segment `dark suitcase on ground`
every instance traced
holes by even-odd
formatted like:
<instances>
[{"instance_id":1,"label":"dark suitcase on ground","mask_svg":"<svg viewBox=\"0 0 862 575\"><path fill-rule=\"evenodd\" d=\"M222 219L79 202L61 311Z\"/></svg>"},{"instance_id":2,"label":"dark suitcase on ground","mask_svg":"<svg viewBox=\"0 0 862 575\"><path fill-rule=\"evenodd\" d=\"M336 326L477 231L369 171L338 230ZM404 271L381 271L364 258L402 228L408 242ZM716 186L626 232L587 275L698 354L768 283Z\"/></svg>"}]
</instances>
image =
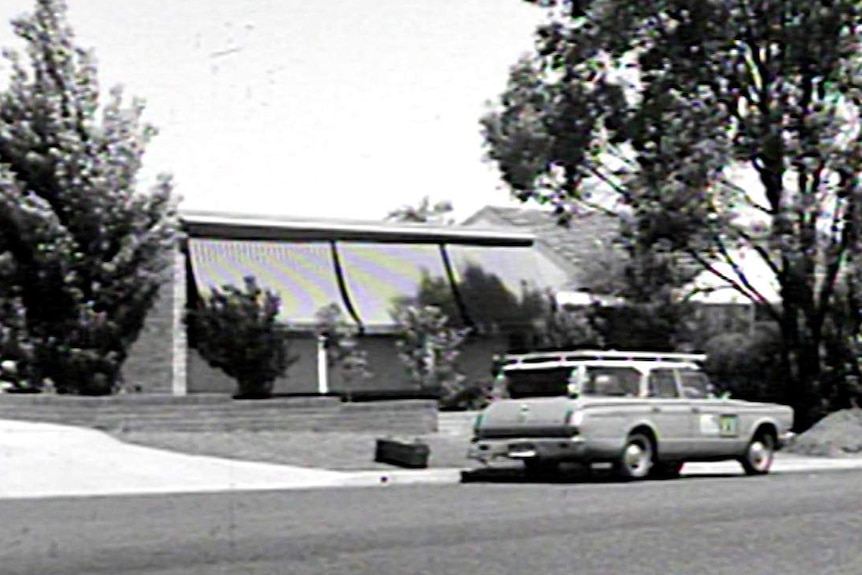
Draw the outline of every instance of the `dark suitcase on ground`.
<instances>
[{"instance_id":1,"label":"dark suitcase on ground","mask_svg":"<svg viewBox=\"0 0 862 575\"><path fill-rule=\"evenodd\" d=\"M427 444L416 442L404 442L393 439L377 439L376 444L375 457L375 461L407 468L427 468L430 450Z\"/></svg>"}]
</instances>

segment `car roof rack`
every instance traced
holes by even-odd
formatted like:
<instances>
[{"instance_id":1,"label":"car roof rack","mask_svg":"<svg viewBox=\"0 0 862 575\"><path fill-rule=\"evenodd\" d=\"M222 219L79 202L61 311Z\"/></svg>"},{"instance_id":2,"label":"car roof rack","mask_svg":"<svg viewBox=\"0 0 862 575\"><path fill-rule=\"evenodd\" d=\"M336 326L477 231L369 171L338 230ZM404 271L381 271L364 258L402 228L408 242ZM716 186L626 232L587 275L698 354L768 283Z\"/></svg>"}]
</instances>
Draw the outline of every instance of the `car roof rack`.
<instances>
[{"instance_id":1,"label":"car roof rack","mask_svg":"<svg viewBox=\"0 0 862 575\"><path fill-rule=\"evenodd\" d=\"M573 362L592 360L599 360L689 362L704 362L707 358L706 354L700 353L628 351L614 350L572 350L568 351L546 351L506 354L503 363L504 369L520 365L543 364L549 365L556 363L564 365Z\"/></svg>"}]
</instances>

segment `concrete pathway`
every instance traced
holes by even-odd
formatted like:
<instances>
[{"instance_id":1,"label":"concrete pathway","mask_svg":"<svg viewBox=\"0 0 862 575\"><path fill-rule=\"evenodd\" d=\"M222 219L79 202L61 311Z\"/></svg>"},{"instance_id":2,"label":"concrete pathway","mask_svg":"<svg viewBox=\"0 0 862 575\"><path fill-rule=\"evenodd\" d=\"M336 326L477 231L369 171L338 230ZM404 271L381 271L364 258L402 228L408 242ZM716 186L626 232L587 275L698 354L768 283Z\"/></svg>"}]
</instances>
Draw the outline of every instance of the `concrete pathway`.
<instances>
[{"instance_id":1,"label":"concrete pathway","mask_svg":"<svg viewBox=\"0 0 862 575\"><path fill-rule=\"evenodd\" d=\"M0 420L0 498L13 498L201 492L236 490L269 490L426 483L459 483L462 469L440 469L344 472L189 455L123 443L100 431L62 425ZM775 472L807 471L862 468L862 458L832 459L779 454L773 468ZM704 464L688 464L683 474L711 474L742 473L739 465L733 462Z\"/></svg>"}]
</instances>

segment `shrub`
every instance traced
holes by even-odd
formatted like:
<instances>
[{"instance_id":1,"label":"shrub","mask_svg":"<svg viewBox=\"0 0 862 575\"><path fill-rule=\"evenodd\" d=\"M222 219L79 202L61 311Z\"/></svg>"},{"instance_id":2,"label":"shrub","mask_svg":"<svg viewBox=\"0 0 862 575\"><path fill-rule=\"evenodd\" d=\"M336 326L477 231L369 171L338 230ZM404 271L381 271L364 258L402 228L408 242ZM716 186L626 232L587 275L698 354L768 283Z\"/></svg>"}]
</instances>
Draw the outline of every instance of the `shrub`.
<instances>
[{"instance_id":1,"label":"shrub","mask_svg":"<svg viewBox=\"0 0 862 575\"><path fill-rule=\"evenodd\" d=\"M539 339L539 346L555 348L582 348L586 347L599 348L604 346L603 338L594 327L590 321L587 311L580 309L573 310L553 310L547 313Z\"/></svg>"},{"instance_id":2,"label":"shrub","mask_svg":"<svg viewBox=\"0 0 862 575\"><path fill-rule=\"evenodd\" d=\"M477 381L465 381L449 396L440 398L439 407L442 410L460 411L467 410L478 410L487 406L495 398L495 390L493 380L485 379Z\"/></svg>"},{"instance_id":3,"label":"shrub","mask_svg":"<svg viewBox=\"0 0 862 575\"><path fill-rule=\"evenodd\" d=\"M189 311L187 319L192 335L194 345L204 359L213 367L221 370L238 382L238 398L265 398L271 396L275 379L286 374L288 369L298 358L290 354L287 328L277 320L281 303L278 295L271 291L264 292L253 277L245 277L244 290L230 285L212 289L210 297L203 299L198 308Z\"/></svg>"},{"instance_id":4,"label":"shrub","mask_svg":"<svg viewBox=\"0 0 862 575\"><path fill-rule=\"evenodd\" d=\"M19 298L7 298L0 301L0 379L16 390L27 390L36 392L40 390L42 386L35 383L32 377L32 368L34 356L34 349L27 337L26 320L26 313Z\"/></svg>"},{"instance_id":5,"label":"shrub","mask_svg":"<svg viewBox=\"0 0 862 575\"><path fill-rule=\"evenodd\" d=\"M589 321L599 336L598 340L609 348L652 351L671 351L677 349L685 338L684 332L685 318L688 311L686 306L672 302L669 298L661 298L657 296L652 302L630 302L620 305L608 306L594 305L588 310Z\"/></svg>"},{"instance_id":6,"label":"shrub","mask_svg":"<svg viewBox=\"0 0 862 575\"><path fill-rule=\"evenodd\" d=\"M337 369L345 384L349 395L351 384L357 381L363 381L369 379L372 375L368 368L367 352L359 348L356 338L359 330L345 320L340 306L334 302L318 310L316 314L316 336L324 338L326 349L328 367Z\"/></svg>"},{"instance_id":7,"label":"shrub","mask_svg":"<svg viewBox=\"0 0 862 575\"><path fill-rule=\"evenodd\" d=\"M460 347L467 335L467 330L453 328L448 325L448 318L437 307L405 305L398 309L394 315L400 330L396 344L399 351L399 357L406 368L409 378L417 387L419 391L437 393L441 407L451 408L464 391L464 376L458 372L456 364Z\"/></svg>"},{"instance_id":8,"label":"shrub","mask_svg":"<svg viewBox=\"0 0 862 575\"><path fill-rule=\"evenodd\" d=\"M727 333L714 336L707 341L704 350L708 356L705 369L715 386L723 391L729 391L733 397L754 401L784 401L783 381L780 370L780 355L781 349L780 334L776 326L770 323L760 323L752 333Z\"/></svg>"}]
</instances>

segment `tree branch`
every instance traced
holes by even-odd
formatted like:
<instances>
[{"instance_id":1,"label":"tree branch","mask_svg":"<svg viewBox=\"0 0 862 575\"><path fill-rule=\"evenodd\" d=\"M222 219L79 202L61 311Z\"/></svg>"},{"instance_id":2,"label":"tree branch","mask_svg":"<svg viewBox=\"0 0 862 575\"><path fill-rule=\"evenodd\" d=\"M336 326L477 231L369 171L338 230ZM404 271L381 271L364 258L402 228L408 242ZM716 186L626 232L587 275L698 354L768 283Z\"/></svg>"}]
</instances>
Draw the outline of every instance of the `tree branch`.
<instances>
[{"instance_id":1,"label":"tree branch","mask_svg":"<svg viewBox=\"0 0 862 575\"><path fill-rule=\"evenodd\" d=\"M725 176L723 176L715 182L730 189L737 194L743 197L749 206L761 213L771 216L773 215L773 210L767 206L765 206L756 201L748 190L737 184Z\"/></svg>"},{"instance_id":2,"label":"tree branch","mask_svg":"<svg viewBox=\"0 0 862 575\"><path fill-rule=\"evenodd\" d=\"M721 271L712 263L695 250L689 250L685 252L707 271L728 284L739 293L754 303L762 305L774 320L780 320L780 314L773 304L756 288L751 283L739 263L733 258L720 238L715 238L715 245L721 255L723 260L730 265L735 277ZM766 263L772 267L771 262Z\"/></svg>"},{"instance_id":3,"label":"tree branch","mask_svg":"<svg viewBox=\"0 0 862 575\"><path fill-rule=\"evenodd\" d=\"M738 227L734 227L734 232L740 235L740 236L746 243L748 247L755 251L760 256L762 260L777 278L780 273L780 268L771 255L765 246L762 245L759 241L744 230Z\"/></svg>"}]
</instances>

